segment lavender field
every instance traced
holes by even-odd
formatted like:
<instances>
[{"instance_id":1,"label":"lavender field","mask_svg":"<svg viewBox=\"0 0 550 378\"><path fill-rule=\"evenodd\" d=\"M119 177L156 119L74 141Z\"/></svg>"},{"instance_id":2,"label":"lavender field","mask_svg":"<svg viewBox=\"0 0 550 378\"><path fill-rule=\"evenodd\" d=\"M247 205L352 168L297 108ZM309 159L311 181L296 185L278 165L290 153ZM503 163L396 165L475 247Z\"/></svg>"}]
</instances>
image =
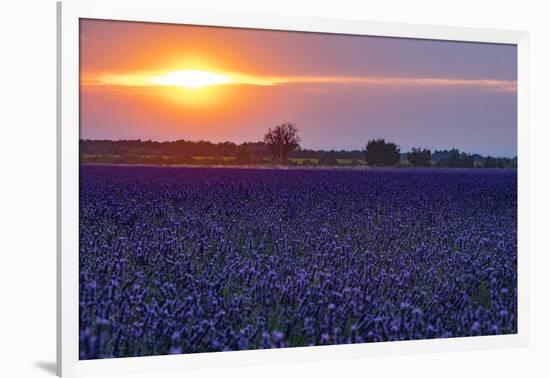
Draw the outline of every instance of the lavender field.
<instances>
[{"instance_id":1,"label":"lavender field","mask_svg":"<svg viewBox=\"0 0 550 378\"><path fill-rule=\"evenodd\" d=\"M481 169L290 170L82 166L80 172L80 359L88 359L334 344L505 334L517 333L517 171Z\"/></svg>"}]
</instances>

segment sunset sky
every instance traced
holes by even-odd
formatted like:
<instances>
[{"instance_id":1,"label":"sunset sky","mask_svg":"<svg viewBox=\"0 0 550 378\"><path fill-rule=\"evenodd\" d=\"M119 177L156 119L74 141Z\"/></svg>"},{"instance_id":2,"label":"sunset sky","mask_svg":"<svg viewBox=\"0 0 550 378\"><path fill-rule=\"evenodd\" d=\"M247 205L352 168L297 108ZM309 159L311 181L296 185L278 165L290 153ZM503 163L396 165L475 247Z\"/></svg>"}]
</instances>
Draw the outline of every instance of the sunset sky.
<instances>
[{"instance_id":1,"label":"sunset sky","mask_svg":"<svg viewBox=\"0 0 550 378\"><path fill-rule=\"evenodd\" d=\"M517 103L517 48L512 45L505 45L241 29L95 20L80 20L81 103L80 126L82 139L198 140L243 142L261 140L267 128L288 121L296 123L302 139L302 147L317 149L362 149L368 139L382 137L398 144L404 152L416 146L438 149L456 147L467 152L511 157L516 155Z\"/></svg>"}]
</instances>

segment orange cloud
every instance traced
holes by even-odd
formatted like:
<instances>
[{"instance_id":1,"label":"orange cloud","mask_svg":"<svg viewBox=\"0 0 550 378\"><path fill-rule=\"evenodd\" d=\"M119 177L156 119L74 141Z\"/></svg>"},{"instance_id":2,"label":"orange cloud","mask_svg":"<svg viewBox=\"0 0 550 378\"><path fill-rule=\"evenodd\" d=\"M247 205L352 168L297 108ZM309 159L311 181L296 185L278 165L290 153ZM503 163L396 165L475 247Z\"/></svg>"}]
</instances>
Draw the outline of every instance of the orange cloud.
<instances>
[{"instance_id":1,"label":"orange cloud","mask_svg":"<svg viewBox=\"0 0 550 378\"><path fill-rule=\"evenodd\" d=\"M507 80L467 79L416 77L340 76L258 76L229 72L218 72L199 70L182 70L165 72L153 71L116 74L102 74L84 77L81 81L81 85L88 86L101 85L131 87L144 87L159 86L197 88L218 85L242 85L269 86L289 84L357 84L381 86L435 87L466 87L508 92L515 92L517 88L517 81Z\"/></svg>"}]
</instances>

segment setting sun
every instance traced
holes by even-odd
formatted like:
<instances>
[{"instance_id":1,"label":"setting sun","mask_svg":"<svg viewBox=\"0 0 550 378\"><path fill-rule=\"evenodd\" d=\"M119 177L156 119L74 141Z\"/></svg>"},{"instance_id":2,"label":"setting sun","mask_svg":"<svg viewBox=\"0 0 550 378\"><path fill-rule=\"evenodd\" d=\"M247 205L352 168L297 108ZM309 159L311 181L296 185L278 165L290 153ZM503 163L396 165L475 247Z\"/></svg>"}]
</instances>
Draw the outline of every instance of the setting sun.
<instances>
[{"instance_id":1,"label":"setting sun","mask_svg":"<svg viewBox=\"0 0 550 378\"><path fill-rule=\"evenodd\" d=\"M151 77L150 80L153 84L168 86L178 86L195 89L213 85L228 84L232 82L232 81L229 77L222 74L199 70L185 70L183 71L178 71L170 72L160 76Z\"/></svg>"},{"instance_id":2,"label":"setting sun","mask_svg":"<svg viewBox=\"0 0 550 378\"><path fill-rule=\"evenodd\" d=\"M309 149L360 149L368 138L385 136L395 139L404 151L426 142L421 133L429 136L432 148L445 149L460 143L463 149L495 155L515 156L516 130L517 71L514 46L461 43L324 34L128 22L101 20L82 20L80 34L80 94L82 138L160 140L165 141L182 139L240 143L262 139L266 128L287 120L298 123ZM506 141L499 148L488 146L484 141L495 139ZM449 50L456 51L449 59Z\"/></svg>"}]
</instances>

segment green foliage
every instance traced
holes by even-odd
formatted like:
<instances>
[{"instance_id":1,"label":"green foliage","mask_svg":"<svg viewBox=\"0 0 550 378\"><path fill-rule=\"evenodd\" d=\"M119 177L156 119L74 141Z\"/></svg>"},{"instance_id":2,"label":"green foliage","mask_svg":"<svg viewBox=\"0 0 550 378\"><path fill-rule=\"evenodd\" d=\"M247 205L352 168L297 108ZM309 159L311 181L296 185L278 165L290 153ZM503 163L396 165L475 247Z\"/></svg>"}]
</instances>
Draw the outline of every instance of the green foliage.
<instances>
[{"instance_id":1,"label":"green foliage","mask_svg":"<svg viewBox=\"0 0 550 378\"><path fill-rule=\"evenodd\" d=\"M472 297L473 301L478 305L483 306L481 307L487 308L490 306L491 302L491 296L490 291L488 285L486 281L481 281L478 286Z\"/></svg>"},{"instance_id":2,"label":"green foliage","mask_svg":"<svg viewBox=\"0 0 550 378\"><path fill-rule=\"evenodd\" d=\"M246 146L243 145L238 147L237 154L234 161L237 164L247 165L248 164L254 164L257 162L256 161Z\"/></svg>"},{"instance_id":3,"label":"green foliage","mask_svg":"<svg viewBox=\"0 0 550 378\"><path fill-rule=\"evenodd\" d=\"M475 161L474 156L470 154L462 153L457 149L450 150L447 158L438 161L437 165L441 167L462 168L475 168Z\"/></svg>"},{"instance_id":4,"label":"green foliage","mask_svg":"<svg viewBox=\"0 0 550 378\"><path fill-rule=\"evenodd\" d=\"M491 156L487 156L484 160L483 165L483 167L488 168L513 168L517 166L517 161L514 161L514 159L506 158L496 158Z\"/></svg>"},{"instance_id":5,"label":"green foliage","mask_svg":"<svg viewBox=\"0 0 550 378\"><path fill-rule=\"evenodd\" d=\"M395 166L399 162L400 158L400 149L395 143L387 142L383 139L373 139L368 142L365 149L365 159L368 165L373 166Z\"/></svg>"},{"instance_id":6,"label":"green foliage","mask_svg":"<svg viewBox=\"0 0 550 378\"><path fill-rule=\"evenodd\" d=\"M505 158L462 153L457 149L436 151L432 153L426 149L414 148L407 154L401 154L396 144L377 139L369 142L364 150L312 150L300 148L296 141L291 143L283 154L286 158L280 159L280 145L277 154L274 146L270 146L263 141L238 144L229 142L215 143L204 141L192 141L180 140L168 142L162 142L135 140L80 140L80 160L82 164L129 164L160 165L265 165L285 163L289 165L310 166L357 166L367 164L373 166L427 166L469 168L473 167L486 168L517 168L517 158Z\"/></svg>"},{"instance_id":7,"label":"green foliage","mask_svg":"<svg viewBox=\"0 0 550 378\"><path fill-rule=\"evenodd\" d=\"M407 158L410 163L414 166L422 166L427 167L431 165L431 152L429 149L413 148L411 152L407 154Z\"/></svg>"}]
</instances>

